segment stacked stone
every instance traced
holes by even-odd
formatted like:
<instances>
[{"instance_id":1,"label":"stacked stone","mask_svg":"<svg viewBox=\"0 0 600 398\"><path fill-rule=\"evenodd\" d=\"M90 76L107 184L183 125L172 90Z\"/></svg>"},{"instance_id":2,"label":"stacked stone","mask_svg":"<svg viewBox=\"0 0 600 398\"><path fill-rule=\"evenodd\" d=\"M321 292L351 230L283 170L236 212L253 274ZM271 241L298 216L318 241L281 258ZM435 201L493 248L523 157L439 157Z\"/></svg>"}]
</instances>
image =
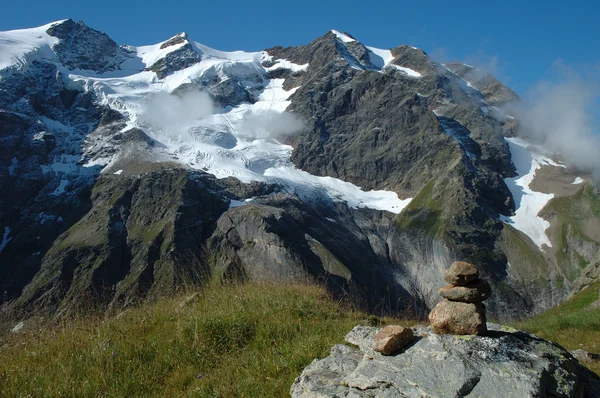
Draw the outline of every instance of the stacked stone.
<instances>
[{"instance_id":1,"label":"stacked stone","mask_svg":"<svg viewBox=\"0 0 600 398\"><path fill-rule=\"evenodd\" d=\"M485 306L482 302L490 296L491 292L490 286L485 280L479 279L479 273L476 267L469 263L457 261L453 263L446 273L444 280L450 285L440 288L439 293L445 299L434 307L429 316L432 330L439 334L470 335L482 335L487 331L486 322Z\"/></svg>"}]
</instances>

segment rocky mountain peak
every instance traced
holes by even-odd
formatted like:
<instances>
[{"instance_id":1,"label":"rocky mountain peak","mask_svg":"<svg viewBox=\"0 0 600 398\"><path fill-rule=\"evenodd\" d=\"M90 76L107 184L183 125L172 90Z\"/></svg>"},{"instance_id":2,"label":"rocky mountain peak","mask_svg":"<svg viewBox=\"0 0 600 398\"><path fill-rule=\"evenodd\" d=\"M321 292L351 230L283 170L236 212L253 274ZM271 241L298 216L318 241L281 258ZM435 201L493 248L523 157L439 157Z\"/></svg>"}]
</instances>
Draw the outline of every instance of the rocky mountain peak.
<instances>
[{"instance_id":1,"label":"rocky mountain peak","mask_svg":"<svg viewBox=\"0 0 600 398\"><path fill-rule=\"evenodd\" d=\"M183 32L181 32L174 36L168 40L161 44L160 49L164 49L175 45L185 43L189 43L189 41L187 33Z\"/></svg>"},{"instance_id":2,"label":"rocky mountain peak","mask_svg":"<svg viewBox=\"0 0 600 398\"><path fill-rule=\"evenodd\" d=\"M464 63L456 62L450 62L443 65L451 70L456 74L471 84L485 96L490 104L494 106L501 106L519 100L518 95L512 90L503 84L494 77L484 70Z\"/></svg>"},{"instance_id":3,"label":"rocky mountain peak","mask_svg":"<svg viewBox=\"0 0 600 398\"><path fill-rule=\"evenodd\" d=\"M186 68L203 60L203 53L194 43L190 41L187 33L181 32L159 45L159 50L168 52L149 66L148 70L154 71L157 75L161 79L175 72Z\"/></svg>"},{"instance_id":4,"label":"rocky mountain peak","mask_svg":"<svg viewBox=\"0 0 600 398\"><path fill-rule=\"evenodd\" d=\"M124 49L120 47L106 34L91 28L81 21L76 22L71 19L68 19L52 26L45 32L49 35L58 38L59 42L53 46L53 50L61 63L71 69L89 70L101 73L112 70L118 69L123 60L129 55Z\"/></svg>"},{"instance_id":5,"label":"rocky mountain peak","mask_svg":"<svg viewBox=\"0 0 600 398\"><path fill-rule=\"evenodd\" d=\"M518 172L532 180L538 168L553 168L550 176L559 176L567 199L582 203L581 214L568 225L590 217L595 194L579 194L587 185L563 167L531 152L527 143L511 138L518 134L518 122L494 105L510 100L512 92L495 79L469 80L472 67L434 62L424 51L404 44L390 50L367 46L349 34L331 30L303 47L274 47L261 52L224 52L195 43L183 32L154 45L119 47L105 34L72 19L28 30L4 32L0 48L0 144L0 232L5 229L0 251L0 302L22 299L14 306L24 311L71 306L84 292L97 290L101 305L118 305L140 299L191 262L172 256L182 250L213 276L291 280L308 275L329 280L332 289L344 290L367 308L387 301L400 311L410 306L418 312L435 307L443 270L458 257L479 264L494 293L487 304L491 315L511 316L537 312L565 298L584 264L597 258L599 239L585 234L589 227L570 227L555 217L565 205L540 216L540 209L521 216L531 203L553 204L551 195L541 196L534 185L521 188ZM212 187L199 197L194 189L196 177ZM557 248L537 246L532 239L547 235ZM556 286L530 287L541 279L556 281ZM181 198L167 204L150 198ZM197 212L199 202L211 207L205 212ZM559 231L573 231L561 241ZM208 263L207 257L219 259L218 265ZM164 172L163 168L187 171L179 173ZM190 227L203 227L201 236Z\"/></svg>"}]
</instances>

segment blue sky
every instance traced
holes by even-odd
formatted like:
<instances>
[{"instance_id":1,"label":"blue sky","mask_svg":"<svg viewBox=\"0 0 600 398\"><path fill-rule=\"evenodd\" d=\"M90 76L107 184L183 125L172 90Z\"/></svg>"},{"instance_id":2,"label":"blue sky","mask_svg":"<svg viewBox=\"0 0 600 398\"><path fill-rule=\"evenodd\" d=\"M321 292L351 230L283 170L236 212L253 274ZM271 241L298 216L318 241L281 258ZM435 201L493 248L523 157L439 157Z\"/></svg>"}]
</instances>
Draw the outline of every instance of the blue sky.
<instances>
[{"instance_id":1,"label":"blue sky","mask_svg":"<svg viewBox=\"0 0 600 398\"><path fill-rule=\"evenodd\" d=\"M259 2L231 0L226 2L119 1L109 0L98 2L33 0L25 2L14 2L0 12L0 31L35 26L67 17L83 21L94 28L105 32L120 44L144 45L162 41L181 31L187 31L193 39L209 46L224 50L258 50L277 45L303 45L333 28L348 32L367 45L384 48L405 44L417 46L439 60L459 60L483 66L522 95L541 79L552 79L556 70L551 66L558 58L565 64L589 71L600 64L600 30L597 19L600 14L600 2L589 0L556 1L448 1L345 1Z\"/></svg>"}]
</instances>

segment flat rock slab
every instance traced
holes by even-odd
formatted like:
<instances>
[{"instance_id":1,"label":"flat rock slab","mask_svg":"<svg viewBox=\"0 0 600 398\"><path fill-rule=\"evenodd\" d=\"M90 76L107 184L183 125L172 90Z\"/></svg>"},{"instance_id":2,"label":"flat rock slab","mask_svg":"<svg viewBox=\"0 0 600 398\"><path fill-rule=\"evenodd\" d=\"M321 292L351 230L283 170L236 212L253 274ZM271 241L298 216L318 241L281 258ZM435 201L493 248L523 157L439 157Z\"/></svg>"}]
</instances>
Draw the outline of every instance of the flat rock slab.
<instances>
[{"instance_id":1,"label":"flat rock slab","mask_svg":"<svg viewBox=\"0 0 600 398\"><path fill-rule=\"evenodd\" d=\"M474 303L483 301L490 297L491 293L491 288L488 282L484 280L479 279L462 286L455 286L451 285L445 286L439 289L439 294L448 300Z\"/></svg>"},{"instance_id":2,"label":"flat rock slab","mask_svg":"<svg viewBox=\"0 0 600 398\"><path fill-rule=\"evenodd\" d=\"M415 339L403 352L395 356L385 356L371 349L374 337L380 329L374 327L356 326L348 336L349 343L355 346L337 345L332 348L329 356L320 360L314 360L295 381L291 388L291 397L484 397L488 398L565 397L597 396L594 392L598 384L597 377L578 364L577 360L561 347L524 332L503 331L499 325L488 324L489 336L467 336L437 335L428 327L413 327Z\"/></svg>"},{"instance_id":3,"label":"flat rock slab","mask_svg":"<svg viewBox=\"0 0 600 398\"><path fill-rule=\"evenodd\" d=\"M479 272L475 266L467 262L455 261L451 266L446 272L444 279L448 284L458 286L464 285L470 282L477 280L479 276Z\"/></svg>"}]
</instances>

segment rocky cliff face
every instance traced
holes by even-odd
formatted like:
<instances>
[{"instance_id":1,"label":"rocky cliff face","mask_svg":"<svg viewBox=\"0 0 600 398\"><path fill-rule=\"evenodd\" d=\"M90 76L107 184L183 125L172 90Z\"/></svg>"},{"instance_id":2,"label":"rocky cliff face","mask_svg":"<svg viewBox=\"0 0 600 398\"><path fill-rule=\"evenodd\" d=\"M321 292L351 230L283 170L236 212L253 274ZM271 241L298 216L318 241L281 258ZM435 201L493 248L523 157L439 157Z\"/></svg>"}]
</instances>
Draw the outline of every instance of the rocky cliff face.
<instances>
[{"instance_id":1,"label":"rocky cliff face","mask_svg":"<svg viewBox=\"0 0 600 398\"><path fill-rule=\"evenodd\" d=\"M203 283L211 277L226 280L316 280L372 311L411 311L421 315L436 304L441 275L455 259L475 262L495 291L487 307L495 315L509 317L535 313L561 301L599 266L599 197L585 172L565 168L538 146L519 139L519 121L503 111L503 105L519 98L494 78L464 64L436 64L421 50L405 45L389 50L368 47L346 34L332 31L305 46L269 49L256 53L216 51L193 41L184 33L156 45L140 47L118 46L105 34L69 20L27 30L0 33L7 59L0 59L0 228L5 228L0 250L0 303L18 313L65 313L79 308L120 308L188 282ZM529 203L541 203L542 207L533 210Z\"/></svg>"}]
</instances>

